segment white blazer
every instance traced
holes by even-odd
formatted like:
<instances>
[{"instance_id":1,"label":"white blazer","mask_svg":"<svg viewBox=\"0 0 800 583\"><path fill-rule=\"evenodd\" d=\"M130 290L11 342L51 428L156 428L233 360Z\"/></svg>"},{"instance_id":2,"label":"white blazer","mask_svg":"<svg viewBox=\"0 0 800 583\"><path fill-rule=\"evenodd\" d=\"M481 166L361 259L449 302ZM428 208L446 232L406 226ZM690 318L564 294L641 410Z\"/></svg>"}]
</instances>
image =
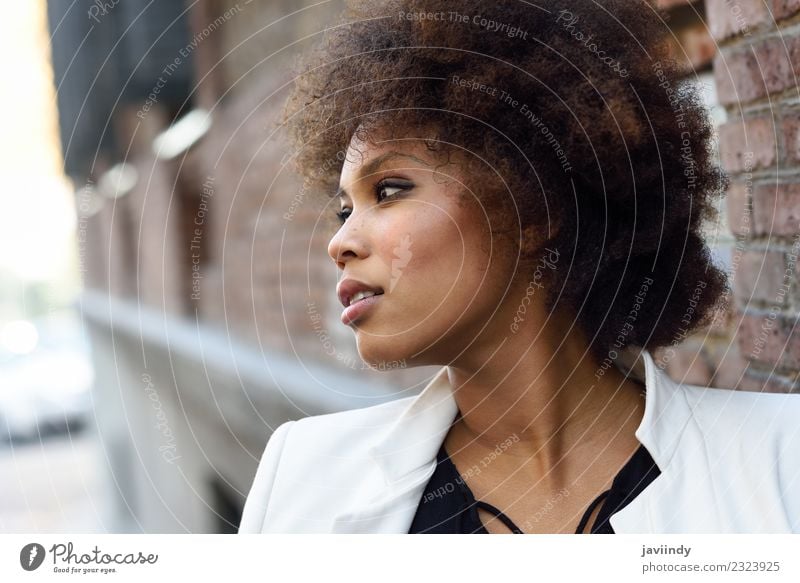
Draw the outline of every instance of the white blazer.
<instances>
[{"instance_id":1,"label":"white blazer","mask_svg":"<svg viewBox=\"0 0 800 583\"><path fill-rule=\"evenodd\" d=\"M645 412L635 435L650 453L662 473L629 504L609 518L615 533L800 533L800 395L760 393L711 388L675 383L656 365L648 351L628 349L626 366L622 357L614 364L646 384ZM418 395L364 408L304 418L279 425L267 443L244 508L239 533L407 533L427 483L435 469L437 453L458 411L444 366Z\"/></svg>"}]
</instances>

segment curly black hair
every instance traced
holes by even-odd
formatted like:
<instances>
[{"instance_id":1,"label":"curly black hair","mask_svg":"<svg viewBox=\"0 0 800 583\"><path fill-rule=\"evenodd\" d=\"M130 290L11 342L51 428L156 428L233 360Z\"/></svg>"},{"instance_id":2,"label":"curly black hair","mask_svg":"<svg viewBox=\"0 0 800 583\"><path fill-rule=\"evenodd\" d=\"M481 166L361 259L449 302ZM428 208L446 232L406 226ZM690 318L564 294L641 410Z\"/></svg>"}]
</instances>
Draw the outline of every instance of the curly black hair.
<instances>
[{"instance_id":1,"label":"curly black hair","mask_svg":"<svg viewBox=\"0 0 800 583\"><path fill-rule=\"evenodd\" d=\"M486 208L509 221L511 228L497 235L515 233L520 246L526 232L547 233L536 250L554 249L563 262L548 274L547 307L566 306L573 312L597 356L605 357L629 345L652 349L673 344L710 321L721 298L730 293L726 274L713 264L702 234L703 222L716 218L715 198L724 194L730 180L715 163L712 125L698 90L684 82L685 71L670 55L662 12L641 0L510 0L487 3L473 0L372 0L351 2L340 23L331 26L321 43L300 63L298 77L282 118L295 147L297 168L313 186L333 196L342 166L342 155L355 132L364 140L387 128L394 136L428 127L437 131L431 149L467 149L472 157L464 163L481 184L476 190ZM522 258L535 262L540 254L533 250Z\"/></svg>"}]
</instances>

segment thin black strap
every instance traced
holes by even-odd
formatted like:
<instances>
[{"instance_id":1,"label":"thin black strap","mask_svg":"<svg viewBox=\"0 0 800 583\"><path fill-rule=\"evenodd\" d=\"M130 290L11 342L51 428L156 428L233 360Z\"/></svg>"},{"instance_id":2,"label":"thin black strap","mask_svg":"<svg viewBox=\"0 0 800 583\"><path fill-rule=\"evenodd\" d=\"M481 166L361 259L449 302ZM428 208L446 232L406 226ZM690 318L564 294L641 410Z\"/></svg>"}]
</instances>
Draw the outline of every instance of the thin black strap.
<instances>
[{"instance_id":1,"label":"thin black strap","mask_svg":"<svg viewBox=\"0 0 800 583\"><path fill-rule=\"evenodd\" d=\"M502 511L485 501L476 501L476 505L489 511L502 521L514 534L524 534ZM603 501L610 491L610 489L602 492L593 500L585 512L576 530L576 534L582 534L592 513L599 503Z\"/></svg>"},{"instance_id":2,"label":"thin black strap","mask_svg":"<svg viewBox=\"0 0 800 583\"><path fill-rule=\"evenodd\" d=\"M482 501L476 501L476 505L487 510L491 512L498 518L515 534L524 534L504 513L492 505L486 502Z\"/></svg>"},{"instance_id":3,"label":"thin black strap","mask_svg":"<svg viewBox=\"0 0 800 583\"><path fill-rule=\"evenodd\" d=\"M587 509L582 518L576 530L576 534L582 534L595 507L607 496L610 491L610 489L599 494L592 502Z\"/></svg>"}]
</instances>

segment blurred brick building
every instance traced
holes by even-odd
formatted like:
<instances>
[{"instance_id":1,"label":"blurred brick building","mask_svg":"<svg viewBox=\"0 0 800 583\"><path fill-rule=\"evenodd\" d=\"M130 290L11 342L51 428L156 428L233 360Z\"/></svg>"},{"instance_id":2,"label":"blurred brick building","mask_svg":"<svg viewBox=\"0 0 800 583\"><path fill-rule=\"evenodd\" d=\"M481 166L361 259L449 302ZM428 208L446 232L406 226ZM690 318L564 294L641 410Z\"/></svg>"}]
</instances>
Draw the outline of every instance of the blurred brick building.
<instances>
[{"instance_id":1,"label":"blurred brick building","mask_svg":"<svg viewBox=\"0 0 800 583\"><path fill-rule=\"evenodd\" d=\"M246 0L200 0L192 2L49 3L65 165L76 186L81 264L86 290L79 305L92 340L97 377L97 418L118 497L116 529L124 531L167 532L234 532L256 465L271 430L286 419L374 404L421 388L433 370L429 368L378 372L362 369L350 331L339 324L335 266L325 251L331 226L318 223L321 209L284 168L287 151L274 122L288 91L291 57L308 48L343 6L339 0L314 6L309 2ZM792 391L800 346L791 334L798 300L793 280L765 349L754 355L750 346L784 272L792 239L798 235L798 189L789 177L800 159L794 74L799 34L778 34L796 22L800 3L772 0L760 11L760 2L667 2L676 56L686 62L687 78L704 85L721 129L721 160L735 176L724 224L708 226L716 257L732 270L738 268L735 297L712 329L659 356L672 377L695 384ZM746 231L741 216L753 216Z\"/></svg>"},{"instance_id":2,"label":"blurred brick building","mask_svg":"<svg viewBox=\"0 0 800 583\"><path fill-rule=\"evenodd\" d=\"M430 372L423 369L380 373L362 368L351 334L340 325L334 288L338 274L326 251L330 225L316 224L319 214L296 178L282 169L286 150L274 122L286 96L293 56L309 46L343 6L333 1L314 8L294 2L205 0L197 2L49 3L49 14L66 170L75 183L79 222L79 252L86 290L79 306L91 339L97 378L95 396L97 419L118 499L115 528L125 531L164 532L233 532L267 437L285 419L370 405L396 396L397 387L418 387Z\"/></svg>"},{"instance_id":3,"label":"blurred brick building","mask_svg":"<svg viewBox=\"0 0 800 583\"><path fill-rule=\"evenodd\" d=\"M682 344L671 369L673 375L692 383L744 389L783 392L799 391L800 339L796 331L800 302L797 290L797 257L800 246L800 219L796 179L800 155L797 71L800 63L800 37L796 26L800 17L800 2L785 0L706 0L707 25L717 49L713 62L714 77L720 105L725 108L726 118L718 130L721 162L731 178L725 211L727 231L733 239L720 247L733 279L733 293L728 309L706 335L697 335Z\"/></svg>"}]
</instances>

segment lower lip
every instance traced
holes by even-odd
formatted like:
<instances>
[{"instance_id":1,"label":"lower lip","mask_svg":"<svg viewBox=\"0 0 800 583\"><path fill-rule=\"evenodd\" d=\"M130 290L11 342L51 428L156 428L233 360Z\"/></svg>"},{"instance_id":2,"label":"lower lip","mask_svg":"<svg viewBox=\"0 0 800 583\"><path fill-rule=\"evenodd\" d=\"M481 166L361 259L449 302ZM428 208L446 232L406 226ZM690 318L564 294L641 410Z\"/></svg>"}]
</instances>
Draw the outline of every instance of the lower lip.
<instances>
[{"instance_id":1,"label":"lower lip","mask_svg":"<svg viewBox=\"0 0 800 583\"><path fill-rule=\"evenodd\" d=\"M375 304L379 301L383 294L378 294L361 300L349 306L342 311L341 320L346 326L350 324L360 317Z\"/></svg>"}]
</instances>

